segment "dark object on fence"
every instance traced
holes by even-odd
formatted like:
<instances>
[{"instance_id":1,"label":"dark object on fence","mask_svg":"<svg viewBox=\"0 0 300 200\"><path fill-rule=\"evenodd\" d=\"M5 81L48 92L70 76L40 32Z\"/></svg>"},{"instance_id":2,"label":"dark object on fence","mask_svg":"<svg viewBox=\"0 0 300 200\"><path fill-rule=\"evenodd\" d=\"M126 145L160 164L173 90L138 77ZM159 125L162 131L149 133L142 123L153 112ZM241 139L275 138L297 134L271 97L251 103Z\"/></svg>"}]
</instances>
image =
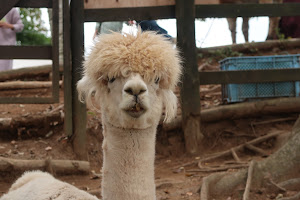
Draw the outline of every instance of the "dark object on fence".
<instances>
[{"instance_id":1,"label":"dark object on fence","mask_svg":"<svg viewBox=\"0 0 300 200\"><path fill-rule=\"evenodd\" d=\"M159 26L155 20L144 20L142 21L137 21L138 25L141 27L142 31L154 31L158 33L159 34L161 34L168 38L172 38L168 33L166 30Z\"/></svg>"},{"instance_id":2,"label":"dark object on fence","mask_svg":"<svg viewBox=\"0 0 300 200\"><path fill-rule=\"evenodd\" d=\"M290 38L288 37L295 38L300 38L300 16L283 16L280 21L279 24L279 29L280 33L284 35L285 38ZM283 3L300 3L300 0L284 0Z\"/></svg>"},{"instance_id":3,"label":"dark object on fence","mask_svg":"<svg viewBox=\"0 0 300 200\"><path fill-rule=\"evenodd\" d=\"M261 99L265 98L284 97L298 97L300 94L300 85L298 81L296 82L281 82L259 83L235 84L226 84L222 85L222 98L224 102L230 103L248 101ZM221 70L227 71L231 71L236 70L236 71L245 70L260 70L277 69L300 68L299 57L300 59L300 53L295 55L264 56L244 57L237 57L227 58L221 61L220 62L221 66Z\"/></svg>"}]
</instances>

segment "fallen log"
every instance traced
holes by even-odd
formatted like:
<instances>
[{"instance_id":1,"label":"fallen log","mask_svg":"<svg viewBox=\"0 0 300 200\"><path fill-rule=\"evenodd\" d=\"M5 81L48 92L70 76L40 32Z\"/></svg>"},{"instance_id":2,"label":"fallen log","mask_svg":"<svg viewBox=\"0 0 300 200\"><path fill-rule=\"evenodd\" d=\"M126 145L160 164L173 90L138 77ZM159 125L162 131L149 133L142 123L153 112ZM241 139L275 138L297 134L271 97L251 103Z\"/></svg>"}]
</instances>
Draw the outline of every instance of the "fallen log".
<instances>
[{"instance_id":1,"label":"fallen log","mask_svg":"<svg viewBox=\"0 0 300 200\"><path fill-rule=\"evenodd\" d=\"M238 119L248 117L255 117L263 115L271 114L292 113L296 113L300 112L300 98L294 97L289 98L279 98L267 100L258 101L254 102L249 102L233 104L221 106L201 111L201 121L205 122L209 122L222 120L227 119Z\"/></svg>"},{"instance_id":2,"label":"fallen log","mask_svg":"<svg viewBox=\"0 0 300 200\"><path fill-rule=\"evenodd\" d=\"M52 71L52 65L43 65L45 66L30 67L18 69L9 70L0 72L0 81L5 81L17 79L30 78L34 78L38 76L44 76L49 75ZM63 67L61 65L60 67L60 71L62 71Z\"/></svg>"},{"instance_id":3,"label":"fallen log","mask_svg":"<svg viewBox=\"0 0 300 200\"><path fill-rule=\"evenodd\" d=\"M239 44L226 45L222 46L205 48L198 48L197 52L203 54L213 54L217 51L221 51L227 49L231 49L231 51L234 51L242 53L248 53L255 52L259 51L270 50L274 48L289 49L293 48L298 47L300 46L300 39L294 38L293 39L279 40L272 40L261 42L255 42Z\"/></svg>"},{"instance_id":4,"label":"fallen log","mask_svg":"<svg viewBox=\"0 0 300 200\"><path fill-rule=\"evenodd\" d=\"M0 82L0 90L12 90L25 89L29 89L46 88L51 88L52 86L52 81L11 81L7 82ZM62 81L59 81L59 85L61 86L62 85Z\"/></svg>"},{"instance_id":5,"label":"fallen log","mask_svg":"<svg viewBox=\"0 0 300 200\"><path fill-rule=\"evenodd\" d=\"M90 171L90 163L86 161L70 160L53 160L49 159L41 160L23 160L0 157L0 171L3 172L22 172L22 173L29 170L39 170L48 171L55 174L67 175L74 174L88 174Z\"/></svg>"},{"instance_id":6,"label":"fallen log","mask_svg":"<svg viewBox=\"0 0 300 200\"><path fill-rule=\"evenodd\" d=\"M62 114L59 110L55 112L49 112L31 115L25 115L17 117L11 118L0 118L0 131L10 131L17 130L24 127L32 127L37 128L42 127L46 127L55 122L55 123L60 124L63 122L63 112Z\"/></svg>"},{"instance_id":7,"label":"fallen log","mask_svg":"<svg viewBox=\"0 0 300 200\"><path fill-rule=\"evenodd\" d=\"M295 113L300 113L300 98L294 97L289 98L280 98L265 100L254 102L247 102L227 105L223 105L216 107L204 110L201 111L201 122L211 122L229 119L237 119L250 117L254 117L271 114ZM170 123L163 124L163 128L165 131L169 131L181 128L182 126L182 117L178 117Z\"/></svg>"}]
</instances>

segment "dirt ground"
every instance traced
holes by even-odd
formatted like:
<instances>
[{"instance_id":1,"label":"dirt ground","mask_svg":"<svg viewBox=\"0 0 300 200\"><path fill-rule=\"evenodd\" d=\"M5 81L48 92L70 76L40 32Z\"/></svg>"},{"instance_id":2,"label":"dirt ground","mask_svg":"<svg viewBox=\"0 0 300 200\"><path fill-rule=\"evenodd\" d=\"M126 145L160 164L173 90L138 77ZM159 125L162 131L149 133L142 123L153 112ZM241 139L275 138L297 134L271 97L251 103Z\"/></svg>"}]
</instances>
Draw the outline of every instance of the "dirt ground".
<instances>
[{"instance_id":1,"label":"dirt ground","mask_svg":"<svg viewBox=\"0 0 300 200\"><path fill-rule=\"evenodd\" d=\"M200 200L199 192L203 177L205 177L216 172L195 172L198 168L197 161L211 154L229 149L245 142L266 134L276 131L283 131L282 137L290 132L294 123L297 118L297 114L284 114L282 115L264 116L234 120L227 120L202 124L202 133L206 136L201 148L201 154L194 156L190 156L185 153L184 138L181 128L170 131L164 131L161 125L158 128L156 151L155 170L155 178L157 190L157 199L163 200L166 199L177 200L181 199ZM31 130L22 129L18 132L14 131L10 132L0 132L0 156L8 158L21 159L76 159L71 144L68 140L63 129L63 124L57 122L45 127L31 128ZM101 132L102 130L99 116L95 110L88 110L87 114L88 116L87 135L88 140L87 145L89 161L91 166L91 173L88 175L79 175L57 176L57 178L72 184L81 189L89 191L101 190L101 177L95 177L92 172L100 173L102 164L102 154L101 145L103 137ZM21 116L25 118L31 116L42 114L58 108L62 111L63 99L63 94L61 90L60 97L60 103L54 104L0 104L0 118L16 118ZM222 105L221 92L221 87L217 85L200 86L200 91L202 109L206 109ZM41 90L19 90L0 92L0 96L41 96L48 95L52 91L46 88ZM6 192L14 181L20 174L12 172L13 173L1 174L0 180L0 196ZM205 58L199 58L199 70L219 70L218 58ZM252 191L251 198L261 200L274 199L280 194L267 192L263 188L258 191ZM276 151L280 145L280 141L272 139L258 145L269 155ZM249 150L244 150L237 153L242 161L248 162L253 159L258 160L264 159L267 156L262 156ZM208 167L221 166L227 161L233 161L233 157L228 157L201 164L203 164ZM243 187L235 193L241 195L225 196L216 199L225 200L242 199ZM281 51L276 49L263 54L285 54L287 50ZM233 172L239 170L237 169L229 169L226 171ZM297 53L298 50L293 50L288 53ZM277 119L283 119L278 122L271 122ZM257 122L264 122L258 125ZM187 163L195 163L190 165Z\"/></svg>"}]
</instances>

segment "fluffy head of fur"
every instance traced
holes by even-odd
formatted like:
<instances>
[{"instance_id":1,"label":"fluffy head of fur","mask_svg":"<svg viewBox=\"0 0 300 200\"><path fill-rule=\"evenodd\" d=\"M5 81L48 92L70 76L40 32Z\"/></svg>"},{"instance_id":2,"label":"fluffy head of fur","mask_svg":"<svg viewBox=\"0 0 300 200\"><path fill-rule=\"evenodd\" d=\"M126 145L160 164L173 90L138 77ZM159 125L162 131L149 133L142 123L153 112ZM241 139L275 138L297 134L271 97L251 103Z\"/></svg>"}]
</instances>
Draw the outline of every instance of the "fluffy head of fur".
<instances>
[{"instance_id":1,"label":"fluffy head of fur","mask_svg":"<svg viewBox=\"0 0 300 200\"><path fill-rule=\"evenodd\" d=\"M116 33L100 35L90 54L84 64L85 68L85 74L96 81L100 79L112 78L124 76L125 77L132 73L137 73L141 75L144 80L151 81L156 78L160 78L160 87L166 89L173 89L178 82L181 70L181 63L178 52L166 38L153 32L142 32L138 31L137 35Z\"/></svg>"},{"instance_id":2,"label":"fluffy head of fur","mask_svg":"<svg viewBox=\"0 0 300 200\"><path fill-rule=\"evenodd\" d=\"M77 87L80 99L87 101L87 103L91 102L92 93L95 97L95 102L101 106L102 119L114 126L124 128L144 129L157 124L159 120L164 105L166 114L165 120L169 121L176 115L177 105L177 100L172 90L174 89L179 79L181 72L181 64L178 51L174 48L172 44L163 37L152 32L138 32L137 35L115 33L104 35L100 35L94 47L84 63L84 73L83 77L78 83Z\"/></svg>"}]
</instances>

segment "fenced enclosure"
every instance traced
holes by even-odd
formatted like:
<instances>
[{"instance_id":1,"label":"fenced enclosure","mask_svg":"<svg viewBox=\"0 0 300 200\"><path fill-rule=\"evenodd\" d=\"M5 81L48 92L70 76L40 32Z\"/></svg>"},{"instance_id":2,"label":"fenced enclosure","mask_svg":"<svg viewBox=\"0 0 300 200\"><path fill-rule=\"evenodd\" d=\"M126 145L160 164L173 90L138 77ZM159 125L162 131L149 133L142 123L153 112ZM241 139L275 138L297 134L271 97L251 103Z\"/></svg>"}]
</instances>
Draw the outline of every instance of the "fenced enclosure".
<instances>
[{"instance_id":1,"label":"fenced enclosure","mask_svg":"<svg viewBox=\"0 0 300 200\"><path fill-rule=\"evenodd\" d=\"M203 136L200 130L201 125L200 112L200 104L199 85L212 84L263 83L269 82L300 81L300 69L281 69L259 70L230 71L198 72L197 67L197 52L195 42L195 28L194 24L195 18L201 18L214 17L218 18L229 17L272 16L299 16L300 4L296 3L278 4L239 4L217 5L218 4L205 5L213 1L190 1L178 0L171 3L163 4L125 4L132 1L118 1L119 3L111 5L101 5L98 8L92 4L94 1L72 0L71 2L63 1L64 37L64 82L65 130L68 136L73 138L74 150L82 160L87 158L85 147L86 141L85 135L86 127L86 109L84 105L78 101L76 87L76 83L81 77L81 71L83 59L84 46L84 22L91 22L141 20L150 20L176 18L177 22L177 37L178 47L181 49L184 60L184 73L181 86L182 112L183 126L187 153L196 153ZM0 99L1 103L48 103L57 102L59 86L58 83L59 78L58 63L58 7L57 0L30 1L26 0L6 0L1 2L1 7L0 18L5 15L7 11L13 7L42 7L53 8L53 42L52 46L39 47L10 47L0 46L1 55L0 59L29 58L45 58L53 60L53 97L44 99L28 98L6 98ZM118 5L124 2L123 7Z\"/></svg>"},{"instance_id":2,"label":"fenced enclosure","mask_svg":"<svg viewBox=\"0 0 300 200\"><path fill-rule=\"evenodd\" d=\"M38 46L0 46L0 59L52 59L52 97L0 97L0 103L37 103L54 103L59 101L59 55L58 28L58 21L59 17L58 12L58 0L27 1L25 0L15 0L11 1L9 0L5 0L0 3L1 6L0 15L1 20L13 7L32 8L52 8L53 27L52 31L52 45Z\"/></svg>"}]
</instances>

